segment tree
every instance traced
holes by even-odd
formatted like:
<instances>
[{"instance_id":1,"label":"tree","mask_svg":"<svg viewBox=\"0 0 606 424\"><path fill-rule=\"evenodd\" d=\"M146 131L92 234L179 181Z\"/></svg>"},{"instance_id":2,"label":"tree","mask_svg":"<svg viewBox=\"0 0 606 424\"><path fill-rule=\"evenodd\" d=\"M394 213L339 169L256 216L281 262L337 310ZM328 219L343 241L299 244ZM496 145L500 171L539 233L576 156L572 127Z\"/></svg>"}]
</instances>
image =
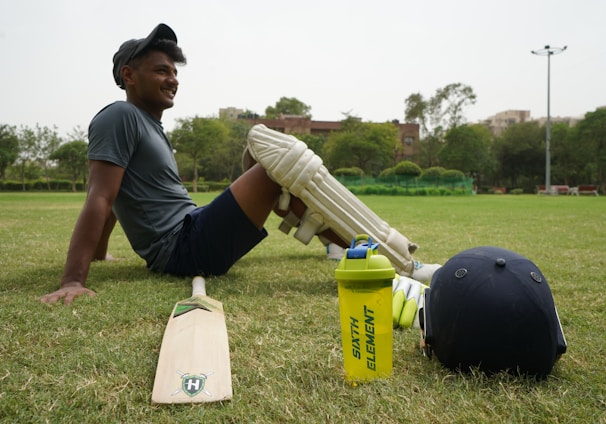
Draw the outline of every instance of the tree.
<instances>
[{"instance_id":1,"label":"tree","mask_svg":"<svg viewBox=\"0 0 606 424\"><path fill-rule=\"evenodd\" d=\"M445 132L452 128L462 124L465 121L463 113L464 108L476 103L476 95L471 87L460 83L454 83L438 89L430 99L425 99L422 94L418 93L411 94L405 101L405 118L406 122L417 123L420 125L423 137L430 136L437 137L439 140Z\"/></svg>"},{"instance_id":2,"label":"tree","mask_svg":"<svg viewBox=\"0 0 606 424\"><path fill-rule=\"evenodd\" d=\"M6 175L6 169L15 162L18 156L19 148L19 141L14 127L2 124L4 125L0 125L0 179L5 179Z\"/></svg>"},{"instance_id":3,"label":"tree","mask_svg":"<svg viewBox=\"0 0 606 424\"><path fill-rule=\"evenodd\" d=\"M385 168L392 166L398 142L398 128L391 123L363 123L354 118L349 118L342 122L342 130L329 134L325 146L325 157L330 169L338 168L359 167L368 175L377 175Z\"/></svg>"},{"instance_id":4,"label":"tree","mask_svg":"<svg viewBox=\"0 0 606 424\"><path fill-rule=\"evenodd\" d=\"M535 121L515 124L508 127L501 136L495 139L494 151L499 164L496 177L498 181L501 177L512 186L526 185L525 189L532 189L537 182L544 181L545 169L545 129ZM500 181L494 182L501 185Z\"/></svg>"},{"instance_id":5,"label":"tree","mask_svg":"<svg viewBox=\"0 0 606 424\"><path fill-rule=\"evenodd\" d=\"M421 131L421 138L419 144L419 153L418 160L421 166L426 167L439 166L439 153L442 147L444 134L449 130L464 123L463 108L476 102L476 95L471 87L460 83L454 83L438 89L432 97L426 100L421 93L412 93L405 101L405 122L419 124Z\"/></svg>"},{"instance_id":6,"label":"tree","mask_svg":"<svg viewBox=\"0 0 606 424\"><path fill-rule=\"evenodd\" d=\"M326 142L326 136L322 135L304 134L292 134L297 138L304 142L312 151L321 157L323 157L324 146Z\"/></svg>"},{"instance_id":7,"label":"tree","mask_svg":"<svg viewBox=\"0 0 606 424\"><path fill-rule=\"evenodd\" d=\"M479 179L479 176L485 173L492 165L492 159L490 153L490 148L492 137L489 129L482 125L462 125L451 128L445 135L445 143L439 153L440 162L441 166L451 169L457 169L469 176Z\"/></svg>"},{"instance_id":8,"label":"tree","mask_svg":"<svg viewBox=\"0 0 606 424\"><path fill-rule=\"evenodd\" d=\"M26 126L21 126L18 132L18 138L19 150L17 160L14 162L17 168L21 179L22 186L22 190L26 191L26 179L33 177L32 170L35 169L34 164L37 155L36 150L36 136L34 130Z\"/></svg>"},{"instance_id":9,"label":"tree","mask_svg":"<svg viewBox=\"0 0 606 424\"><path fill-rule=\"evenodd\" d=\"M50 177L49 173L51 156L55 150L59 147L62 141L58 134L57 135L56 127L51 128L45 127L41 127L36 123L35 133L37 150L36 159L41 165L44 172L44 176L46 180L47 188L50 192Z\"/></svg>"},{"instance_id":10,"label":"tree","mask_svg":"<svg viewBox=\"0 0 606 424\"><path fill-rule=\"evenodd\" d=\"M467 106L475 104L476 100L476 95L471 87L460 83L450 84L442 88L437 90L429 105L430 110L430 114L434 120L434 125L447 129L451 129L464 123L465 119L463 113L463 109Z\"/></svg>"},{"instance_id":11,"label":"tree","mask_svg":"<svg viewBox=\"0 0 606 424\"><path fill-rule=\"evenodd\" d=\"M56 160L59 162L59 166L63 169L70 175L72 184L72 191L77 192L76 185L77 181L81 176L83 179L83 185L86 185L87 163L87 151L88 147L87 143L82 140L73 140L62 145L53 152L50 156L50 160Z\"/></svg>"},{"instance_id":12,"label":"tree","mask_svg":"<svg viewBox=\"0 0 606 424\"><path fill-rule=\"evenodd\" d=\"M552 125L551 132L551 174L554 181L573 186L582 183L582 173L585 162L584 158L585 152L579 151L574 132L568 123L561 122L557 122Z\"/></svg>"},{"instance_id":13,"label":"tree","mask_svg":"<svg viewBox=\"0 0 606 424\"><path fill-rule=\"evenodd\" d=\"M48 188L50 191L50 177L49 173L50 167L50 156L55 149L60 145L61 139L58 135L55 128L42 127L37 124L34 129L26 126L21 126L18 132L19 150L18 156L15 163L21 178L23 190L25 190L25 180L39 177L40 169L42 169L46 178Z\"/></svg>"},{"instance_id":14,"label":"tree","mask_svg":"<svg viewBox=\"0 0 606 424\"><path fill-rule=\"evenodd\" d=\"M265 111L266 119L274 119L279 118L281 114L286 115L290 115L303 116L311 119L311 107L302 102L294 97L290 98L286 97L281 97L275 105L276 106L268 106Z\"/></svg>"},{"instance_id":15,"label":"tree","mask_svg":"<svg viewBox=\"0 0 606 424\"><path fill-rule=\"evenodd\" d=\"M428 124L428 103L421 93L413 93L405 100L405 120L406 122L419 124L423 135L427 134L429 133Z\"/></svg>"},{"instance_id":16,"label":"tree","mask_svg":"<svg viewBox=\"0 0 606 424\"><path fill-rule=\"evenodd\" d=\"M68 141L73 141L78 140L83 141L87 143L88 136L87 131L83 129L78 125L74 127L70 133L67 135Z\"/></svg>"},{"instance_id":17,"label":"tree","mask_svg":"<svg viewBox=\"0 0 606 424\"><path fill-rule=\"evenodd\" d=\"M176 128L168 135L174 148L190 156L193 162L193 175L192 188L194 192L197 192L198 171L199 163L204 155L208 155L214 146L227 142L229 131L223 122L218 119L212 118L201 118L197 117L186 119L178 119Z\"/></svg>"},{"instance_id":18,"label":"tree","mask_svg":"<svg viewBox=\"0 0 606 424\"><path fill-rule=\"evenodd\" d=\"M433 167L439 165L439 153L443 145L443 141L438 137L433 135L429 135L419 140L419 149L418 160L419 164L423 167Z\"/></svg>"},{"instance_id":19,"label":"tree","mask_svg":"<svg viewBox=\"0 0 606 424\"><path fill-rule=\"evenodd\" d=\"M593 168L594 172L588 178L596 182L602 187L602 192L606 187L606 108L601 108L587 113L582 121L578 123L576 128L578 136L578 149L585 152L590 159L588 163L589 169Z\"/></svg>"},{"instance_id":20,"label":"tree","mask_svg":"<svg viewBox=\"0 0 606 424\"><path fill-rule=\"evenodd\" d=\"M246 144L246 138L251 125L248 122L240 120L221 120L228 130L228 134L226 140L222 143L213 143L209 154L202 159L204 174L207 179L219 181L225 179L229 181L234 181L242 172L242 153Z\"/></svg>"}]
</instances>

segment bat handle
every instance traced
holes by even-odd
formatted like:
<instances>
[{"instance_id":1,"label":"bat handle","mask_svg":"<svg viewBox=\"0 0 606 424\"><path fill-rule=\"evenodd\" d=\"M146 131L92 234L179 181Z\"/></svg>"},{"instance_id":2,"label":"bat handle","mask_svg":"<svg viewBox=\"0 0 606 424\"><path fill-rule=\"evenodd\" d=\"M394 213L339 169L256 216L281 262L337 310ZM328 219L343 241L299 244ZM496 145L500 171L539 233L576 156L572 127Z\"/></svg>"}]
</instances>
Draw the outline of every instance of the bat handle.
<instances>
[{"instance_id":1,"label":"bat handle","mask_svg":"<svg viewBox=\"0 0 606 424\"><path fill-rule=\"evenodd\" d=\"M192 285L192 295L195 296L199 295L206 296L206 282L204 278L200 276L197 276L193 278Z\"/></svg>"}]
</instances>

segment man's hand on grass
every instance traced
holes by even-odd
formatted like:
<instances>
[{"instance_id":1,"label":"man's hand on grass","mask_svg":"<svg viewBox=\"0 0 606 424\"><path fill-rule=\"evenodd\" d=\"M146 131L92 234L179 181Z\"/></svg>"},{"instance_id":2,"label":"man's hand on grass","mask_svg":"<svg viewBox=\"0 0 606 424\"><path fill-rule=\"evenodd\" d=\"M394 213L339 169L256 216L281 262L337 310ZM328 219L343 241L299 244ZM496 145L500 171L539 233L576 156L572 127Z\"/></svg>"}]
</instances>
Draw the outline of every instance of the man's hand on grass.
<instances>
[{"instance_id":1,"label":"man's hand on grass","mask_svg":"<svg viewBox=\"0 0 606 424\"><path fill-rule=\"evenodd\" d=\"M40 298L40 301L43 303L53 304L57 302L62 299L65 306L71 304L74 299L82 295L95 296L96 294L93 290L88 289L78 282L74 282L72 283L68 283L64 285L59 289L51 293L45 295Z\"/></svg>"}]
</instances>

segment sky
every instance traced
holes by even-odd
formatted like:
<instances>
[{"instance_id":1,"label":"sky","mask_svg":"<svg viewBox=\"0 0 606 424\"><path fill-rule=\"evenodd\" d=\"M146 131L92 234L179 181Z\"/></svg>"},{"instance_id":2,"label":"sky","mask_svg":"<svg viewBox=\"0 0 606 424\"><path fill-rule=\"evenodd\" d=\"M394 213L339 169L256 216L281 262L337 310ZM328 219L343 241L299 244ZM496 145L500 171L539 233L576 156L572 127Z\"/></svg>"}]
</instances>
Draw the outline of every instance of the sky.
<instances>
[{"instance_id":1,"label":"sky","mask_svg":"<svg viewBox=\"0 0 606 424\"><path fill-rule=\"evenodd\" d=\"M547 45L567 48L562 54L551 56L551 116L581 117L606 103L606 1L602 0L431 0L417 1L395 0L310 0L300 1L276 0L101 0L0 0L0 79L5 86L0 101L0 124L55 127L61 136L87 128L90 120L103 106L126 97L112 79L112 57L124 40L146 37L159 22L172 27L189 62L179 70L180 87L173 108L165 111L162 121L169 132L178 118L218 116L219 108L236 107L262 114L282 97L294 97L310 106L313 120L342 120L347 114L370 122L404 121L405 99L416 92L429 99L438 89L454 82L472 86L478 101L463 112L469 122L475 122L506 110L529 110L533 119L547 116L548 58L530 53Z\"/></svg>"}]
</instances>

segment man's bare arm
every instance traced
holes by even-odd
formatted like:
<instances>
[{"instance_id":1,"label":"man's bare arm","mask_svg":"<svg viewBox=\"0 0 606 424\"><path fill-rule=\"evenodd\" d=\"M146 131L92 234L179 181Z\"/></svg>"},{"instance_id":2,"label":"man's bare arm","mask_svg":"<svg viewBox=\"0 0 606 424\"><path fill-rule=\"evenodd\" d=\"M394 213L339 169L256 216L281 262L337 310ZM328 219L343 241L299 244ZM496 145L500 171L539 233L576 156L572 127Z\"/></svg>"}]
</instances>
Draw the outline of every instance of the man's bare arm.
<instances>
[{"instance_id":1,"label":"man's bare arm","mask_svg":"<svg viewBox=\"0 0 606 424\"><path fill-rule=\"evenodd\" d=\"M112 211L105 223L102 234L93 257L93 260L103 260L108 259L108 255L107 255L109 239L112 232L117 221L115 216Z\"/></svg>"},{"instance_id":2,"label":"man's bare arm","mask_svg":"<svg viewBox=\"0 0 606 424\"><path fill-rule=\"evenodd\" d=\"M93 291L86 288L85 285L91 262L102 250L106 253L108 240L115 223L112 211L112 205L118 193L125 169L110 163L101 161L89 161L89 189L87 197L74 229L69 247L63 276L62 276L60 289L44 296L40 300L44 303L55 303L63 298L65 304L69 304L77 297L84 295L94 295Z\"/></svg>"}]
</instances>

